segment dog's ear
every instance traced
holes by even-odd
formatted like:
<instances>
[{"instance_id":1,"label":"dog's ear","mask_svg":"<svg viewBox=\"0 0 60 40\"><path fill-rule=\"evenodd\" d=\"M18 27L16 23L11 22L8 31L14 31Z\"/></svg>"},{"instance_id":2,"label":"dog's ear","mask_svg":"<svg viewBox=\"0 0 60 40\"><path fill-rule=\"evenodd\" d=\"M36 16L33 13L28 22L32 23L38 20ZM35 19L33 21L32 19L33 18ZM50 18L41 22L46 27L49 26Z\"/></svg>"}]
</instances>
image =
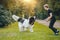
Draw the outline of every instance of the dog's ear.
<instances>
[{"instance_id":1,"label":"dog's ear","mask_svg":"<svg viewBox=\"0 0 60 40\"><path fill-rule=\"evenodd\" d=\"M36 16L32 17L35 19L36 19Z\"/></svg>"}]
</instances>

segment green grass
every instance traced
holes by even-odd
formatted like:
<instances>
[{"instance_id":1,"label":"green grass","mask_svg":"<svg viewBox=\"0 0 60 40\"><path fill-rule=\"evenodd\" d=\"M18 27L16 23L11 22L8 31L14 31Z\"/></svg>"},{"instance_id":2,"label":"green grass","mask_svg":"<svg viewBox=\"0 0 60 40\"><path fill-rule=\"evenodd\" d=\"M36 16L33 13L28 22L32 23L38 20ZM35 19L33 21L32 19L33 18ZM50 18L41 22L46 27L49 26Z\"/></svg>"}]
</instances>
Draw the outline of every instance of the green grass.
<instances>
[{"instance_id":1,"label":"green grass","mask_svg":"<svg viewBox=\"0 0 60 40\"><path fill-rule=\"evenodd\" d=\"M57 20L57 22L60 22L60 20Z\"/></svg>"},{"instance_id":2,"label":"green grass","mask_svg":"<svg viewBox=\"0 0 60 40\"><path fill-rule=\"evenodd\" d=\"M59 35L54 35L54 34L49 28L44 25L40 24L36 22L35 21L34 28L34 32L32 33L28 31L24 32L19 32L17 22L12 24L11 24L5 28L0 28L0 40L60 40L60 32ZM59 29L60 31L60 28L58 28Z\"/></svg>"}]
</instances>

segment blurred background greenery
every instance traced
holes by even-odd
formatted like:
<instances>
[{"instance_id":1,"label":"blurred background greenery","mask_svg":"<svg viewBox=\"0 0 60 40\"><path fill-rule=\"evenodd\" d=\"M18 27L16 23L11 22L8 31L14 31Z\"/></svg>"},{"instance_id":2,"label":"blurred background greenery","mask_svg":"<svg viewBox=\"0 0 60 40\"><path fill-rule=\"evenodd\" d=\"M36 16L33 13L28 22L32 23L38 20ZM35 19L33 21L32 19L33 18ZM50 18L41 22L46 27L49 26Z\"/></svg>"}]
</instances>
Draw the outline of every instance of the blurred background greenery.
<instances>
[{"instance_id":1,"label":"blurred background greenery","mask_svg":"<svg viewBox=\"0 0 60 40\"><path fill-rule=\"evenodd\" d=\"M28 0L30 1L24 0L0 0L0 26L4 26L10 24L12 22L14 22L11 17L13 14L17 15L21 17L25 17L25 18L30 16L34 16L34 14L37 18L38 19L45 19L47 16L46 12L47 13L43 8L43 5L47 3L48 3L51 9L53 10L54 14L55 15L57 20L60 20L60 0Z\"/></svg>"}]
</instances>

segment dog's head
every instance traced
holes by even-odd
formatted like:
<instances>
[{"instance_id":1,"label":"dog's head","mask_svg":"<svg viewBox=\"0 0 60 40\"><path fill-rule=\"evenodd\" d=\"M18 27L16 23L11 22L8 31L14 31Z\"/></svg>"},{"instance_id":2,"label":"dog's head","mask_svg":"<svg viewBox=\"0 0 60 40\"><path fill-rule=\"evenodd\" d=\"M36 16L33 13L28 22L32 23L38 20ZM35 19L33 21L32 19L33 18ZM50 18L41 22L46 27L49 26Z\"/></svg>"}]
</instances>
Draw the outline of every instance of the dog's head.
<instances>
[{"instance_id":1,"label":"dog's head","mask_svg":"<svg viewBox=\"0 0 60 40\"><path fill-rule=\"evenodd\" d=\"M36 17L34 16L32 17L30 17L29 22L29 24L33 25L36 19Z\"/></svg>"}]
</instances>

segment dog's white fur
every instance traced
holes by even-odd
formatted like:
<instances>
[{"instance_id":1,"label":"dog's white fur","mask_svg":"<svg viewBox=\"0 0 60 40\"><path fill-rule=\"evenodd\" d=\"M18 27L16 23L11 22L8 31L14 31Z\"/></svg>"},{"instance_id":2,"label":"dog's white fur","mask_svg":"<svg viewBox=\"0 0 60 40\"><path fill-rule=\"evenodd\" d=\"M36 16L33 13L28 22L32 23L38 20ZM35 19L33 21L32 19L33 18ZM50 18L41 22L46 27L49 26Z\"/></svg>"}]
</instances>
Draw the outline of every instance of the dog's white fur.
<instances>
[{"instance_id":1,"label":"dog's white fur","mask_svg":"<svg viewBox=\"0 0 60 40\"><path fill-rule=\"evenodd\" d=\"M18 21L19 31L23 32L21 31L26 31L28 27L31 33L32 31L33 33L33 26L35 25L30 25L29 23L29 19L22 19L25 21L23 23L19 22ZM16 21L21 17L14 15L13 16L12 14L12 18Z\"/></svg>"}]
</instances>

